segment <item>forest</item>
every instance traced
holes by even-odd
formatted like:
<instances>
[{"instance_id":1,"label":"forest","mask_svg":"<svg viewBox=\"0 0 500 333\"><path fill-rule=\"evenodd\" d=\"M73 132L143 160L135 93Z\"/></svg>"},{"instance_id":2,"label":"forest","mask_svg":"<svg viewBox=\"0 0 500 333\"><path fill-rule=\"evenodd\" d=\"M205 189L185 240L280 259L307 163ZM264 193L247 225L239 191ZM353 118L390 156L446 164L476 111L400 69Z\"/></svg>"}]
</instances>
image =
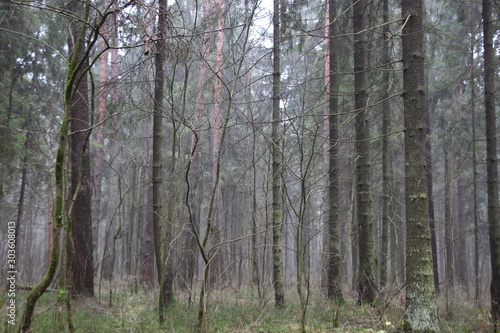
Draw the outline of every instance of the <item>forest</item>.
<instances>
[{"instance_id":1,"label":"forest","mask_svg":"<svg viewBox=\"0 0 500 333\"><path fill-rule=\"evenodd\" d=\"M2 260L0 301L3 311L0 329L5 333L102 332L378 332L500 332L500 218L498 190L497 115L500 48L500 2L490 0L0 0L0 253Z\"/></svg>"}]
</instances>

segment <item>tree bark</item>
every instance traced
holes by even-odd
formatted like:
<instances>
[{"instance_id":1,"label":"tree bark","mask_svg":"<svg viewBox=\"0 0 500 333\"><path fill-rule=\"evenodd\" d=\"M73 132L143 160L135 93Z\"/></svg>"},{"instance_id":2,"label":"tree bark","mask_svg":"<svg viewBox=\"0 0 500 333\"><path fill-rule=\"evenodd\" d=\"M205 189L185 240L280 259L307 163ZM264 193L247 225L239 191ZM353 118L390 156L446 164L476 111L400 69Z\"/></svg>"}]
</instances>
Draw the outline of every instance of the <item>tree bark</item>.
<instances>
[{"instance_id":1,"label":"tree bark","mask_svg":"<svg viewBox=\"0 0 500 333\"><path fill-rule=\"evenodd\" d=\"M491 296L491 313L495 332L499 331L500 319L500 219L498 189L498 174L497 151L496 124L495 91L495 77L496 73L495 58L495 51L493 41L495 31L493 23L492 6L492 0L482 0L483 35L484 78L486 134L486 159L487 175L488 219L490 243L492 277L490 290Z\"/></svg>"},{"instance_id":2,"label":"tree bark","mask_svg":"<svg viewBox=\"0 0 500 333\"><path fill-rule=\"evenodd\" d=\"M163 179L162 128L164 108L165 57L166 47L167 11L167 0L159 0L158 5L158 38L156 42L155 65L153 108L153 165L152 179L153 195L153 214L154 244L159 286L160 286L158 302L159 318L160 326L164 322L166 310L173 298L171 271L167 270L166 257L167 244L166 241L168 237L166 233L164 208Z\"/></svg>"},{"instance_id":3,"label":"tree bark","mask_svg":"<svg viewBox=\"0 0 500 333\"><path fill-rule=\"evenodd\" d=\"M328 177L329 181L328 186L329 207L328 232L327 273L327 294L329 298L338 299L341 295L341 287L342 283L339 226L339 145L338 138L339 88L338 63L338 58L336 50L335 35L338 34L337 24L335 21L337 4L335 0L329 0L327 4L328 9L327 14L326 27L328 31L328 63L327 82L329 137L328 146L329 164Z\"/></svg>"},{"instance_id":4,"label":"tree bark","mask_svg":"<svg viewBox=\"0 0 500 333\"><path fill-rule=\"evenodd\" d=\"M280 62L281 55L280 44L280 0L274 0L273 5L273 71L273 96L272 123L272 135L271 139L272 151L272 205L273 253L273 282L275 297L275 306L279 308L284 307L285 303L284 294L282 247L283 207L283 200L282 193L283 189L282 178L283 165L280 100L280 79L281 75Z\"/></svg>"},{"instance_id":5,"label":"tree bark","mask_svg":"<svg viewBox=\"0 0 500 333\"><path fill-rule=\"evenodd\" d=\"M475 287L475 301L476 305L480 305L481 295L481 277L480 264L479 233L479 213L478 202L477 179L477 159L476 136L476 109L475 105L476 91L474 87L474 80L475 74L474 65L475 67L474 56L475 43L474 32L474 24L470 24L471 30L470 37L471 35L470 44L470 56L469 54L471 73L470 71L471 103L472 125L472 133L473 175L473 208L474 242L474 265ZM471 22L473 22L473 18L471 15Z\"/></svg>"},{"instance_id":6,"label":"tree bark","mask_svg":"<svg viewBox=\"0 0 500 333\"><path fill-rule=\"evenodd\" d=\"M43 277L33 288L28 294L25 305L18 332L23 333L27 333L31 331L31 325L36 303L43 293L51 284L55 276L59 264L60 254L60 238L63 225L66 221L67 217L66 205L64 195L67 182L65 178L67 157L68 153L68 136L71 114L71 105L73 101L74 89L74 84L77 77L76 73L81 69L83 63L78 57L80 50L84 48L85 29L80 29L75 36L74 48L69 61L64 93L64 110L59 135L58 147L56 155L55 174L55 182L56 186L54 210L54 219L52 227L52 240L49 264Z\"/></svg>"},{"instance_id":7,"label":"tree bark","mask_svg":"<svg viewBox=\"0 0 500 333\"><path fill-rule=\"evenodd\" d=\"M393 193L392 188L393 184L392 179L393 175L392 166L392 146L390 141L391 119L391 110L389 98L390 79L389 74L389 68L384 68L382 81L384 92L382 99L384 101L382 106L383 110L382 121L382 168L383 190L382 234L380 273L380 287L383 288L387 286L387 277L390 257L389 248L390 231L395 228L394 219ZM383 7L384 35L388 37L389 31L389 11L388 0L383 0ZM389 52L389 42L387 37L384 37L383 46L383 53L382 66L388 66L390 61ZM396 269L396 267L391 267L391 269ZM392 259L391 263L396 262Z\"/></svg>"},{"instance_id":8,"label":"tree bark","mask_svg":"<svg viewBox=\"0 0 500 333\"><path fill-rule=\"evenodd\" d=\"M375 300L377 291L375 237L370 184L371 180L370 167L370 137L369 124L367 116L368 110L367 80L366 73L367 67L365 21L367 6L366 0L353 0L353 27L355 36L354 47L354 70L355 106L356 140L355 144L356 160L356 198L357 210L359 261L358 273L359 303L365 303L372 304Z\"/></svg>"},{"instance_id":9,"label":"tree bark","mask_svg":"<svg viewBox=\"0 0 500 333\"><path fill-rule=\"evenodd\" d=\"M433 268L434 283L436 292L438 294L440 293L439 280L439 276L437 248L437 240L436 235L434 207L433 192L433 183L432 160L432 150L430 126L430 117L429 112L426 112L426 152L427 174L428 200L429 223L431 235L431 245Z\"/></svg>"},{"instance_id":10,"label":"tree bark","mask_svg":"<svg viewBox=\"0 0 500 333\"><path fill-rule=\"evenodd\" d=\"M94 278L92 224L91 211L92 204L91 197L90 154L87 142L89 127L89 118L90 114L88 96L88 77L85 71L89 61L83 59L86 51L84 41L82 47L75 47L75 42L71 36L68 40L68 46L70 54L75 53L78 61L83 61L84 65L74 74L76 78L73 84L74 93L71 105L71 120L69 141L71 177L70 198L74 198L73 209L68 229L71 230L74 246L68 255L68 270L72 276L72 295L81 295L94 296ZM79 29L86 30L82 25ZM82 8L76 10L84 11L83 6ZM72 33L73 37L79 33Z\"/></svg>"},{"instance_id":11,"label":"tree bark","mask_svg":"<svg viewBox=\"0 0 500 333\"><path fill-rule=\"evenodd\" d=\"M94 159L93 185L94 189L93 202L93 213L95 220L92 227L93 247L96 258L99 258L99 230L101 218L100 219L102 188L102 183L104 160L104 125L100 125L96 130L95 139L97 146L94 152ZM108 33L107 25L105 25L101 28L103 39L102 46L103 50L100 56L99 73L99 84L97 102L98 122L102 123L106 117L107 93L106 85L108 81L108 77L107 73L108 69L108 54L106 40Z\"/></svg>"},{"instance_id":12,"label":"tree bark","mask_svg":"<svg viewBox=\"0 0 500 333\"><path fill-rule=\"evenodd\" d=\"M424 61L423 0L402 0L402 13L405 24L403 28L403 89L405 124L405 167L406 179L405 192L407 231L406 260L406 307L404 317L404 330L420 332L440 332L433 278L432 257L428 205L428 190L426 180L426 161L421 156L425 156L426 128Z\"/></svg>"},{"instance_id":13,"label":"tree bark","mask_svg":"<svg viewBox=\"0 0 500 333\"><path fill-rule=\"evenodd\" d=\"M445 240L445 275L446 285L445 283L446 313L447 317L451 319L452 313L450 304L453 293L454 280L453 261L453 247L454 249L453 234L452 214L451 205L451 182L449 160L449 156L448 152L450 148L448 144L448 140L446 137L443 150L444 162L444 173L445 195ZM442 123L444 126L444 121L442 118Z\"/></svg>"}]
</instances>

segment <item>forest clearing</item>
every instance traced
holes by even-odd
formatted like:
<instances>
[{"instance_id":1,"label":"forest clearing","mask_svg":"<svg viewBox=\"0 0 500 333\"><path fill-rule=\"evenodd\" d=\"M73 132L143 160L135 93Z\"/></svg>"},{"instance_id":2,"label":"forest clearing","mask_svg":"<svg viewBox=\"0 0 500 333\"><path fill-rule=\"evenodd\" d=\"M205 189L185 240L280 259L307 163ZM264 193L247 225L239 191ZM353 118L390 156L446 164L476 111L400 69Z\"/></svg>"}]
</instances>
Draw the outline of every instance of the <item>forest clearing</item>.
<instances>
[{"instance_id":1,"label":"forest clearing","mask_svg":"<svg viewBox=\"0 0 500 333\"><path fill-rule=\"evenodd\" d=\"M80 332L426 332L500 332L500 214L497 141L500 44L500 4L492 0L0 0L0 259L0 299L4 313L2 330L7 333Z\"/></svg>"}]
</instances>

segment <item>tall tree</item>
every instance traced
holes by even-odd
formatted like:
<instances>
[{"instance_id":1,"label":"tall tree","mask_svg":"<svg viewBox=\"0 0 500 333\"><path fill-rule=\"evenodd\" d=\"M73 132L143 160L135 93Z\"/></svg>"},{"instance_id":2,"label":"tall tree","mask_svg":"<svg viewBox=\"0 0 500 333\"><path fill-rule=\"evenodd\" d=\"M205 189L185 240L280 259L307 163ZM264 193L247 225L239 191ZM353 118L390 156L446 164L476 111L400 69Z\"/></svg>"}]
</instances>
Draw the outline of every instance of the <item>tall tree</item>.
<instances>
[{"instance_id":1,"label":"tall tree","mask_svg":"<svg viewBox=\"0 0 500 333\"><path fill-rule=\"evenodd\" d=\"M280 0L274 0L273 5L273 78L272 97L273 101L272 108L272 135L271 139L272 151L272 218L273 240L273 282L275 297L275 307L283 307L285 302L284 294L282 251L283 207L283 186L282 182L283 164L282 144L281 123L280 100L280 87L281 67L280 63L281 57L280 40L281 36L280 31Z\"/></svg>"},{"instance_id":2,"label":"tall tree","mask_svg":"<svg viewBox=\"0 0 500 333\"><path fill-rule=\"evenodd\" d=\"M102 183L104 167L104 126L98 126L95 135L95 140L96 148L94 149L93 182L94 191L93 198L93 211L94 221L92 229L93 245L95 256L97 257L99 253L99 227L101 219L101 209L102 187ZM99 69L99 83L97 101L98 122L101 123L105 120L106 116L108 90L106 86L108 81L108 39L108 24L104 24L101 30L102 34L102 42Z\"/></svg>"},{"instance_id":3,"label":"tall tree","mask_svg":"<svg viewBox=\"0 0 500 333\"><path fill-rule=\"evenodd\" d=\"M382 160L383 196L382 229L381 259L380 266L380 287L383 288L387 285L387 278L389 258L389 248L390 230L395 228L394 221L394 214L392 186L392 146L390 140L391 118L391 110L389 97L390 81L390 72L388 68L384 69L382 81L383 86L382 123ZM389 11L388 0L383 0L383 7L384 36L389 36ZM388 66L390 62L389 49L389 41L388 37L384 37L383 48L382 66ZM396 265L390 269L396 270ZM391 263L395 263L395 260L391 260ZM396 240L394 238L391 242Z\"/></svg>"},{"instance_id":4,"label":"tall tree","mask_svg":"<svg viewBox=\"0 0 500 333\"><path fill-rule=\"evenodd\" d=\"M66 165L68 157L68 141L73 99L75 93L74 89L74 85L77 79L77 74L84 64L84 59L80 59L80 50L85 46L85 29L77 29L78 34L74 35L73 51L70 55L64 93L64 109L59 134L58 149L57 147L55 170L55 191L54 216L52 231L52 242L49 263L44 275L28 294L24 308L24 310L19 327L19 333L30 332L34 312L37 301L53 281L59 264L60 254L60 238L63 225L67 222L68 212L72 209L66 205L64 195L66 191L67 183L65 173L67 172ZM82 21L86 22L88 18L88 11L86 11Z\"/></svg>"},{"instance_id":5,"label":"tall tree","mask_svg":"<svg viewBox=\"0 0 500 333\"><path fill-rule=\"evenodd\" d=\"M358 235L358 251L358 290L360 303L373 303L377 294L375 237L372 207L372 201L370 185L371 180L370 169L370 134L368 116L367 58L366 53L367 49L365 23L368 10L366 0L353 0L353 26L355 38L354 45L354 73L355 107L356 113L355 117L356 135L355 149L356 155L356 192Z\"/></svg>"},{"instance_id":6,"label":"tall tree","mask_svg":"<svg viewBox=\"0 0 500 333\"><path fill-rule=\"evenodd\" d=\"M90 164L90 155L88 142L89 132L89 120L90 116L89 103L88 74L87 76L88 59L84 59L87 50L85 40L82 47L76 48L74 44L80 42L73 40L74 36L78 36L80 30L84 30L83 36L85 36L86 26L80 25L70 25L78 30L73 31L68 39L68 47L70 54L77 52L76 61L84 61L84 66L80 67L78 72L75 72L76 78L73 84L74 93L71 108L71 120L69 141L71 177L70 195L74 200L74 208L71 214L71 222L69 226L73 240L68 245L71 251L67 258L69 271L72 277L72 294L77 295L79 294L93 296L94 292L94 271L92 227L92 218L91 214L92 200ZM78 15L82 16L83 11L87 10L82 3L72 1L70 9Z\"/></svg>"},{"instance_id":7,"label":"tall tree","mask_svg":"<svg viewBox=\"0 0 500 333\"><path fill-rule=\"evenodd\" d=\"M433 278L432 257L428 207L428 195L426 177L426 160L421 157L425 156L426 130L426 124L424 62L423 0L402 0L402 13L405 24L403 28L403 89L405 125L405 171L406 175L405 192L407 230L406 259L406 306L404 318L405 329L418 332L440 332Z\"/></svg>"},{"instance_id":8,"label":"tall tree","mask_svg":"<svg viewBox=\"0 0 500 333\"><path fill-rule=\"evenodd\" d=\"M479 257L480 250L479 247L479 212L478 201L477 178L477 150L476 137L477 139L476 130L476 103L475 105L476 92L474 83L475 73L475 67L474 54L475 48L474 19L474 15L471 15L470 19L471 23L470 26L471 30L470 37L470 52L469 56L470 66L470 91L471 95L472 133L472 149L473 181L473 204L474 246L474 264L475 286L475 299L476 305L479 305L481 296L481 275Z\"/></svg>"},{"instance_id":9,"label":"tall tree","mask_svg":"<svg viewBox=\"0 0 500 333\"><path fill-rule=\"evenodd\" d=\"M164 313L173 298L171 270L167 268L166 262L167 258L166 252L167 248L166 239L165 217L163 203L163 181L162 126L164 114L164 95L166 44L167 16L167 0L158 0L158 38L156 42L156 50L154 58L155 67L154 82L153 117L153 165L152 181L153 191L153 213L154 243L159 284L160 285L159 298L159 321L162 325L164 321Z\"/></svg>"},{"instance_id":10,"label":"tall tree","mask_svg":"<svg viewBox=\"0 0 500 333\"><path fill-rule=\"evenodd\" d=\"M326 27L328 31L328 65L327 78L329 137L328 153L329 157L328 184L329 206L328 231L328 239L329 243L327 261L327 293L329 298L337 298L341 296L341 269L340 248L339 225L339 147L338 136L339 91L338 58L336 49L335 36L337 34L336 9L337 4L335 0L328 0L327 5L328 10L327 13Z\"/></svg>"},{"instance_id":11,"label":"tall tree","mask_svg":"<svg viewBox=\"0 0 500 333\"><path fill-rule=\"evenodd\" d=\"M484 78L486 134L486 158L487 176L488 218L490 242L492 277L490 289L491 297L491 312L494 328L494 332L497 332L500 321L500 219L498 189L497 140L496 135L495 80L496 71L495 60L495 52L493 40L495 33L493 21L492 4L493 0L482 0L482 7L483 35Z\"/></svg>"},{"instance_id":12,"label":"tall tree","mask_svg":"<svg viewBox=\"0 0 500 333\"><path fill-rule=\"evenodd\" d=\"M449 139L445 137L445 142L443 147L444 166L445 201L444 232L444 240L446 249L445 254L445 276L446 284L445 282L446 313L447 317L451 317L452 313L450 305L451 302L450 293L453 294L454 277L453 252L454 243L453 240L453 233L451 203L451 182L449 156L448 152L450 148ZM444 115L442 115L442 119L443 129L445 129ZM447 136L446 132L444 135Z\"/></svg>"},{"instance_id":13,"label":"tall tree","mask_svg":"<svg viewBox=\"0 0 500 333\"><path fill-rule=\"evenodd\" d=\"M211 4L217 7L217 30L215 48L215 69L214 96L213 125L210 139L212 159L212 184L215 195L212 216L213 216L212 223L215 228L213 229L214 233L213 238L214 244L219 244L221 241L221 232L218 231L222 227L223 209L222 191L218 176L218 169L220 164L221 154L222 95L222 76L224 36L224 0L219 0L217 4ZM224 253L218 253L213 257L210 274L211 285L215 283L215 281L222 282L226 279L224 260L225 258Z\"/></svg>"}]
</instances>

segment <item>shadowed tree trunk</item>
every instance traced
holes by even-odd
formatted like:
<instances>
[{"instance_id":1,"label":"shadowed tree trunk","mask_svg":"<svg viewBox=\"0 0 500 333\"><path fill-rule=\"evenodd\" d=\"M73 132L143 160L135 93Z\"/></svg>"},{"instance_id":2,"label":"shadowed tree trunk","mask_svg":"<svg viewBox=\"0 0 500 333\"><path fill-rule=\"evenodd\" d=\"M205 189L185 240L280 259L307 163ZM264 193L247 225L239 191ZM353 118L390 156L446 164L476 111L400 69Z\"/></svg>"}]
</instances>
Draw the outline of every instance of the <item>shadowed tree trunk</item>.
<instances>
[{"instance_id":1,"label":"shadowed tree trunk","mask_svg":"<svg viewBox=\"0 0 500 333\"><path fill-rule=\"evenodd\" d=\"M445 215L444 219L445 237L444 241L445 243L445 281L446 315L451 319L452 313L450 305L452 295L453 295L454 276L453 267L453 233L451 205L451 182L449 160L449 156L448 152L450 148L448 142L447 134L445 134L443 154L444 158L444 173L445 195ZM446 132L445 128L444 115L441 121L442 121L443 128Z\"/></svg>"},{"instance_id":2,"label":"shadowed tree trunk","mask_svg":"<svg viewBox=\"0 0 500 333\"><path fill-rule=\"evenodd\" d=\"M426 152L427 174L428 200L429 204L428 207L429 217L429 221L431 236L431 245L433 266L434 284L437 295L440 291L439 284L439 271L438 266L437 245L434 210L433 189L432 157L432 149L430 127L430 119L429 112L426 112Z\"/></svg>"},{"instance_id":3,"label":"shadowed tree trunk","mask_svg":"<svg viewBox=\"0 0 500 333\"><path fill-rule=\"evenodd\" d=\"M484 63L485 116L486 124L486 159L487 175L488 219L490 243L492 275L492 279L490 288L491 298L491 312L494 328L494 333L498 331L500 323L500 221L498 189L498 174L497 151L495 93L495 77L496 73L495 58L495 51L493 42L493 38L495 31L493 23L492 6L492 0L483 0L482 4Z\"/></svg>"},{"instance_id":4,"label":"shadowed tree trunk","mask_svg":"<svg viewBox=\"0 0 500 333\"><path fill-rule=\"evenodd\" d=\"M327 294L329 298L338 299L341 295L341 286L342 282L341 275L340 239L339 234L339 149L338 134L339 92L338 59L334 37L338 34L337 23L335 21L337 4L335 0L329 0L327 4L327 18L326 25L328 32L328 59L329 69L327 73L327 80L329 132L329 141L328 150L329 154L328 187L329 206L328 231L328 241L329 243L327 257Z\"/></svg>"},{"instance_id":5,"label":"shadowed tree trunk","mask_svg":"<svg viewBox=\"0 0 500 333\"><path fill-rule=\"evenodd\" d=\"M83 67L75 74L77 77L73 87L75 91L71 107L71 134L69 138L71 181L70 196L76 198L74 202L74 208L71 215L71 222L70 226L73 239L73 249L69 243L70 250L68 257L68 269L72 276L72 295L94 295L94 278L92 224L91 209L92 205L91 196L90 154L87 142L89 123L88 79ZM74 41L70 38L68 42L70 52L80 52L77 56L80 62L85 53L85 43L82 48L74 48ZM88 61L85 61L85 67L88 66Z\"/></svg>"},{"instance_id":6,"label":"shadowed tree trunk","mask_svg":"<svg viewBox=\"0 0 500 333\"><path fill-rule=\"evenodd\" d=\"M426 178L426 160L421 157L425 156L426 128L424 61L423 0L402 0L402 13L405 24L403 28L403 89L405 124L405 170L406 176L405 195L407 232L406 255L406 307L404 317L404 329L408 331L423 332L440 332L438 317L433 276L430 226L429 228L428 192Z\"/></svg>"},{"instance_id":7,"label":"shadowed tree trunk","mask_svg":"<svg viewBox=\"0 0 500 333\"><path fill-rule=\"evenodd\" d=\"M371 180L370 169L370 157L369 124L367 114L367 104L368 100L367 87L367 78L366 74L367 68L365 18L367 14L367 4L365 0L353 0L353 27L355 36L354 47L354 72L356 137L355 147L356 155L356 197L358 229L358 281L359 303L365 303L372 304L377 296L376 265L375 237L370 184Z\"/></svg>"},{"instance_id":8,"label":"shadowed tree trunk","mask_svg":"<svg viewBox=\"0 0 500 333\"><path fill-rule=\"evenodd\" d=\"M382 233L381 255L380 270L380 288L386 287L389 262L389 242L391 230L395 228L394 219L393 192L392 189L393 184L392 179L393 175L392 166L392 146L390 141L391 119L391 110L389 97L390 81L390 76L389 68L385 68L382 76L384 93L382 98L383 102L382 129L382 164L383 190ZM383 9L384 35L389 36L389 13L388 0L383 0ZM390 61L389 52L389 42L388 38L384 38L383 47L383 56L382 65L387 67ZM390 267L394 270L397 267ZM391 264L396 261L391 260ZM396 240L394 238L391 243Z\"/></svg>"}]
</instances>

